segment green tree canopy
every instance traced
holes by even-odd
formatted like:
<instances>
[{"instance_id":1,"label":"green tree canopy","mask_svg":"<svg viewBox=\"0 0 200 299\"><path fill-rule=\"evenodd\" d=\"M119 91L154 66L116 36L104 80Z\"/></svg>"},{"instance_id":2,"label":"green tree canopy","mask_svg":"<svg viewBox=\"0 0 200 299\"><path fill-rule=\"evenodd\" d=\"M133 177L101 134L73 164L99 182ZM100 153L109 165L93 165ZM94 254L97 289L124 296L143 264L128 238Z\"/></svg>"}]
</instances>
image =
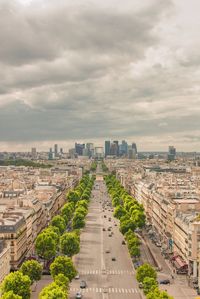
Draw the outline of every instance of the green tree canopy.
<instances>
[{"instance_id":1,"label":"green tree canopy","mask_svg":"<svg viewBox=\"0 0 200 299\"><path fill-rule=\"evenodd\" d=\"M15 294L22 297L22 299L29 299L30 297L30 290L31 282L30 278L26 275L23 275L22 272L18 271L17 271L7 275L4 279L1 286L2 294L8 293L9 291L13 291L14 293Z\"/></svg>"},{"instance_id":2,"label":"green tree canopy","mask_svg":"<svg viewBox=\"0 0 200 299\"><path fill-rule=\"evenodd\" d=\"M46 260L49 260L55 257L57 249L57 244L55 238L50 234L48 234L44 232L42 232L37 236L35 246L37 254L42 257Z\"/></svg>"},{"instance_id":3,"label":"green tree canopy","mask_svg":"<svg viewBox=\"0 0 200 299\"><path fill-rule=\"evenodd\" d=\"M116 217L118 219L119 219L124 216L126 215L126 213L125 209L121 206L116 206L118 207L115 207L114 211L114 215L113 213L114 217Z\"/></svg>"},{"instance_id":4,"label":"green tree canopy","mask_svg":"<svg viewBox=\"0 0 200 299\"><path fill-rule=\"evenodd\" d=\"M134 231L135 227L135 223L130 219L129 220L121 221L120 222L120 231L123 233L121 234L125 234L129 229Z\"/></svg>"},{"instance_id":5,"label":"green tree canopy","mask_svg":"<svg viewBox=\"0 0 200 299\"><path fill-rule=\"evenodd\" d=\"M3 294L1 298L2 299L22 299L22 297L13 293L13 291L9 291L9 292Z\"/></svg>"},{"instance_id":6,"label":"green tree canopy","mask_svg":"<svg viewBox=\"0 0 200 299\"><path fill-rule=\"evenodd\" d=\"M140 255L140 250L138 246L137 245L133 245L135 246L132 246L129 248L129 252L132 257L139 257Z\"/></svg>"},{"instance_id":7,"label":"green tree canopy","mask_svg":"<svg viewBox=\"0 0 200 299\"><path fill-rule=\"evenodd\" d=\"M85 225L85 219L84 215L80 214L76 213L78 214L75 214L73 219L72 224L73 229L79 229L84 227Z\"/></svg>"},{"instance_id":8,"label":"green tree canopy","mask_svg":"<svg viewBox=\"0 0 200 299\"><path fill-rule=\"evenodd\" d=\"M152 266L147 263L144 264L137 269L136 278L138 281L143 283L144 279L147 277L152 278L156 280L157 278L157 274L155 270L154 270Z\"/></svg>"},{"instance_id":9,"label":"green tree canopy","mask_svg":"<svg viewBox=\"0 0 200 299\"><path fill-rule=\"evenodd\" d=\"M79 237L74 233L64 233L60 240L60 244L61 252L65 254L66 255L70 256L70 257L79 252L80 248Z\"/></svg>"},{"instance_id":10,"label":"green tree canopy","mask_svg":"<svg viewBox=\"0 0 200 299\"><path fill-rule=\"evenodd\" d=\"M61 287L54 282L43 288L39 295L39 299L68 299L68 293Z\"/></svg>"},{"instance_id":11,"label":"green tree canopy","mask_svg":"<svg viewBox=\"0 0 200 299\"><path fill-rule=\"evenodd\" d=\"M61 235L62 234L63 234L66 228L66 223L63 217L59 215L55 216L54 216L51 222L51 225L57 227L59 230Z\"/></svg>"},{"instance_id":12,"label":"green tree canopy","mask_svg":"<svg viewBox=\"0 0 200 299\"><path fill-rule=\"evenodd\" d=\"M63 274L62 273L58 274L58 275L54 277L54 281L58 286L64 288L62 289L67 290L69 289L69 285L70 281L69 281L68 277L67 277Z\"/></svg>"},{"instance_id":13,"label":"green tree canopy","mask_svg":"<svg viewBox=\"0 0 200 299\"><path fill-rule=\"evenodd\" d=\"M42 270L42 266L38 261L34 260L28 260L23 263L20 269L20 271L24 274L22 275L27 275L30 279L32 284L35 281L39 281L41 278Z\"/></svg>"},{"instance_id":14,"label":"green tree canopy","mask_svg":"<svg viewBox=\"0 0 200 299\"><path fill-rule=\"evenodd\" d=\"M152 291L150 291L147 295L147 299L173 299L173 297L169 295L168 294L166 291L162 291L157 288L156 288Z\"/></svg>"},{"instance_id":15,"label":"green tree canopy","mask_svg":"<svg viewBox=\"0 0 200 299\"><path fill-rule=\"evenodd\" d=\"M76 272L77 273L72 261L71 258L62 256L57 256L54 261L51 265L50 267L51 275L54 277L61 273L62 274L64 274L70 281L76 276Z\"/></svg>"},{"instance_id":16,"label":"green tree canopy","mask_svg":"<svg viewBox=\"0 0 200 299\"><path fill-rule=\"evenodd\" d=\"M144 277L143 284L143 290L146 296L149 292L150 292L155 290L158 286L158 284L156 280L154 278L150 277L146 277L145 279Z\"/></svg>"}]
</instances>

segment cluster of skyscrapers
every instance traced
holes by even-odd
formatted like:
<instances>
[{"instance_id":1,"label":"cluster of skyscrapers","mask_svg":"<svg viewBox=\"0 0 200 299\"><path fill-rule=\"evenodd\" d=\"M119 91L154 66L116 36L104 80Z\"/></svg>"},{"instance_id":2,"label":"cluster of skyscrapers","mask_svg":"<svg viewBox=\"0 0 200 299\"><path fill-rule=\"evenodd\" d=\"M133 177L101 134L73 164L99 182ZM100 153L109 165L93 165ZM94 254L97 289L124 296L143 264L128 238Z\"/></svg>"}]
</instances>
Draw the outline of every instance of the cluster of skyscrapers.
<instances>
[{"instance_id":1,"label":"cluster of skyscrapers","mask_svg":"<svg viewBox=\"0 0 200 299\"><path fill-rule=\"evenodd\" d=\"M48 155L48 159L51 160L55 158L57 158L61 156L62 156L63 152L63 148L58 149L60 148L58 148L58 144L54 144L54 149L50 148L49 151Z\"/></svg>"},{"instance_id":2,"label":"cluster of skyscrapers","mask_svg":"<svg viewBox=\"0 0 200 299\"><path fill-rule=\"evenodd\" d=\"M122 156L127 157L131 159L136 157L137 153L137 148L136 143L132 143L130 146L125 140L122 140L121 145L118 140L112 141L108 140L106 141L105 142L105 157L109 156L124 157Z\"/></svg>"}]
</instances>

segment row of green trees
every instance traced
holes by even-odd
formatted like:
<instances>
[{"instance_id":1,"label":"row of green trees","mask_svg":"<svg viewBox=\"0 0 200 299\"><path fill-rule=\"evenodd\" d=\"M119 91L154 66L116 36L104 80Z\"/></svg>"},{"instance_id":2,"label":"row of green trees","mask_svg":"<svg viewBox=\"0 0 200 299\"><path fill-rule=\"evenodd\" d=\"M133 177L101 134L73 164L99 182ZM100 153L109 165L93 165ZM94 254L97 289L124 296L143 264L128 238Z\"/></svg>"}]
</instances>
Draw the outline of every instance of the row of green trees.
<instances>
[{"instance_id":1,"label":"row of green trees","mask_svg":"<svg viewBox=\"0 0 200 299\"><path fill-rule=\"evenodd\" d=\"M17 166L22 166L38 168L49 168L53 166L51 164L47 164L35 162L30 160L18 159L8 159L6 160L0 160L0 166L8 166L12 165Z\"/></svg>"},{"instance_id":2,"label":"row of green trees","mask_svg":"<svg viewBox=\"0 0 200 299\"><path fill-rule=\"evenodd\" d=\"M123 234L124 234L129 231L129 229L133 231L137 228L142 228L145 224L145 215L143 205L139 204L138 201L128 194L128 193L125 189L115 177L114 175L109 175L105 177L105 179L106 183L109 194L110 195L112 200L112 204L114 207L114 217L115 217L120 220L120 229L122 233Z\"/></svg>"},{"instance_id":3,"label":"row of green trees","mask_svg":"<svg viewBox=\"0 0 200 299\"><path fill-rule=\"evenodd\" d=\"M109 170L105 163L104 162L103 160L102 162L102 168L103 172L107 172Z\"/></svg>"},{"instance_id":4,"label":"row of green trees","mask_svg":"<svg viewBox=\"0 0 200 299\"><path fill-rule=\"evenodd\" d=\"M68 289L69 283L77 273L72 262L71 257L80 251L80 230L85 224L85 217L87 213L88 205L94 180L94 177L84 176L76 188L68 193L67 198L68 202L61 209L60 214L52 218L50 225L39 234L36 239L35 247L37 254L45 260L47 267L49 262L52 262L50 266L50 272L54 280L54 282L43 289L40 295L39 299L55 298L64 299L68 299ZM30 286L36 281L40 280L43 268L40 263L34 260L30 260L23 263L19 271L17 271L6 276L1 286L2 295L2 299L30 299ZM61 254L66 255L67 256L56 256Z\"/></svg>"},{"instance_id":5,"label":"row of green trees","mask_svg":"<svg viewBox=\"0 0 200 299\"><path fill-rule=\"evenodd\" d=\"M19 270L10 274L6 276L1 286L2 295L1 299L29 299L31 294L31 290L30 288L33 283L41 279L42 271L42 267L39 262L34 260L24 262ZM62 256L58 256L53 262L50 267L51 274L54 281L49 285L42 290L39 296L40 299L52 298L68 299L68 293L69 283L75 276L77 272L72 262L71 258Z\"/></svg>"},{"instance_id":6,"label":"row of green trees","mask_svg":"<svg viewBox=\"0 0 200 299\"><path fill-rule=\"evenodd\" d=\"M147 299L173 299L173 297L169 296L167 292L165 291L163 291L158 288L157 275L156 271L155 270L152 266L147 263L145 263L137 269L136 278L138 281L138 282L142 284L144 293L146 295Z\"/></svg>"},{"instance_id":7,"label":"row of green trees","mask_svg":"<svg viewBox=\"0 0 200 299\"><path fill-rule=\"evenodd\" d=\"M131 230L129 228L128 232L125 233L125 239L127 243L130 255L135 258L140 256L140 251L139 244L140 246L140 241L136 234Z\"/></svg>"},{"instance_id":8,"label":"row of green trees","mask_svg":"<svg viewBox=\"0 0 200 299\"><path fill-rule=\"evenodd\" d=\"M97 166L97 162L95 161L93 161L90 168L90 171L94 172L95 170L96 172Z\"/></svg>"},{"instance_id":9,"label":"row of green trees","mask_svg":"<svg viewBox=\"0 0 200 299\"><path fill-rule=\"evenodd\" d=\"M37 237L35 247L37 254L45 260L49 261L56 256L57 252L71 257L79 252L80 246L79 233L79 229L84 227L85 223L85 218L91 193L92 188L94 181L93 177L90 179L88 175L85 175L81 180L78 186L74 190L69 192L67 196L68 201L62 208L59 215L54 216L49 226L42 231Z\"/></svg>"}]
</instances>

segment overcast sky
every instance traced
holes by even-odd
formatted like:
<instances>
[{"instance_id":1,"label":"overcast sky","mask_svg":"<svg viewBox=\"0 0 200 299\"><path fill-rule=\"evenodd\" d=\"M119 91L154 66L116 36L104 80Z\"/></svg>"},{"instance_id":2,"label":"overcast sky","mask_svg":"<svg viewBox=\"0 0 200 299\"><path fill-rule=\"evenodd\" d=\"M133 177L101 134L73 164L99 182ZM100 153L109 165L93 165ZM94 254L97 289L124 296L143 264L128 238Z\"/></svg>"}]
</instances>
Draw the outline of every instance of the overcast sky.
<instances>
[{"instance_id":1,"label":"overcast sky","mask_svg":"<svg viewBox=\"0 0 200 299\"><path fill-rule=\"evenodd\" d=\"M77 0L0 0L0 150L28 150L32 145L40 149L46 149L56 142L65 148L71 147L74 141L94 141L100 145L106 138L133 141L138 144L139 150L166 150L169 145L174 145L179 150L200 151L200 16L200 0L192 0Z\"/></svg>"}]
</instances>

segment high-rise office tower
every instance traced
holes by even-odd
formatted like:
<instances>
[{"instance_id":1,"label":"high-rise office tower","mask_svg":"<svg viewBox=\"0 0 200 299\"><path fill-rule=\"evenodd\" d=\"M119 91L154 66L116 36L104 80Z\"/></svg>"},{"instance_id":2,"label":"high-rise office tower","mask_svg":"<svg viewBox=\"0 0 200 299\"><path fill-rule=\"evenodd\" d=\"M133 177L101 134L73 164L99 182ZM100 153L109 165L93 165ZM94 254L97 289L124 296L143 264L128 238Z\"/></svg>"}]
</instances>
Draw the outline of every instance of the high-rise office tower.
<instances>
[{"instance_id":1,"label":"high-rise office tower","mask_svg":"<svg viewBox=\"0 0 200 299\"><path fill-rule=\"evenodd\" d=\"M118 154L118 148L117 144L113 142L112 144L111 142L110 151L110 155L115 156L119 155Z\"/></svg>"},{"instance_id":2,"label":"high-rise office tower","mask_svg":"<svg viewBox=\"0 0 200 299\"><path fill-rule=\"evenodd\" d=\"M176 148L173 146L169 146L168 153L168 160L172 161L173 160L176 158Z\"/></svg>"},{"instance_id":3,"label":"high-rise office tower","mask_svg":"<svg viewBox=\"0 0 200 299\"><path fill-rule=\"evenodd\" d=\"M136 155L137 153L137 148L136 143L132 143L132 148L134 151Z\"/></svg>"},{"instance_id":4,"label":"high-rise office tower","mask_svg":"<svg viewBox=\"0 0 200 299\"><path fill-rule=\"evenodd\" d=\"M105 141L105 157L109 156L110 154L110 148L111 144L109 140Z\"/></svg>"},{"instance_id":5,"label":"high-rise office tower","mask_svg":"<svg viewBox=\"0 0 200 299\"><path fill-rule=\"evenodd\" d=\"M31 157L34 159L38 158L37 157L37 153L36 148L32 148L31 151Z\"/></svg>"},{"instance_id":6,"label":"high-rise office tower","mask_svg":"<svg viewBox=\"0 0 200 299\"><path fill-rule=\"evenodd\" d=\"M75 153L76 153L80 156L84 155L83 154L83 149L85 149L85 144L81 144L75 143Z\"/></svg>"},{"instance_id":7,"label":"high-rise office tower","mask_svg":"<svg viewBox=\"0 0 200 299\"><path fill-rule=\"evenodd\" d=\"M55 158L58 154L58 145L56 143L54 146L54 152Z\"/></svg>"},{"instance_id":8,"label":"high-rise office tower","mask_svg":"<svg viewBox=\"0 0 200 299\"><path fill-rule=\"evenodd\" d=\"M48 157L48 159L51 160L53 159L53 152L51 147L49 150Z\"/></svg>"},{"instance_id":9,"label":"high-rise office tower","mask_svg":"<svg viewBox=\"0 0 200 299\"><path fill-rule=\"evenodd\" d=\"M112 142L115 144L116 144L117 152L117 154L115 155L119 156L119 142L116 140Z\"/></svg>"},{"instance_id":10,"label":"high-rise office tower","mask_svg":"<svg viewBox=\"0 0 200 299\"><path fill-rule=\"evenodd\" d=\"M127 156L128 152L128 145L126 141L124 140L122 140L122 144L119 145L119 155L122 156Z\"/></svg>"}]
</instances>

